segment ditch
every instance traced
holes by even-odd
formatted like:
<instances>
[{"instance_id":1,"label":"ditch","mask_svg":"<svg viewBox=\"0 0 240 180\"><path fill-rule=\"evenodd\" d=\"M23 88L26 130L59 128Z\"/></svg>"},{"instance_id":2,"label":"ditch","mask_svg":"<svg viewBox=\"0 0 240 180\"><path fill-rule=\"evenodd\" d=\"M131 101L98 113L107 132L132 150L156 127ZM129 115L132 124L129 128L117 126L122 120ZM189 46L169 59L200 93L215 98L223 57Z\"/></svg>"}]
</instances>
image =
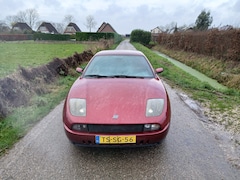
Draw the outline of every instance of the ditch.
<instances>
[{"instance_id":1,"label":"ditch","mask_svg":"<svg viewBox=\"0 0 240 180\"><path fill-rule=\"evenodd\" d=\"M172 63L176 66L180 68L186 72L190 74L198 79L203 82L206 82L214 88L220 90L227 90L227 87L219 83L215 80L210 78L196 70L176 60L164 54L157 51L153 51L153 52L162 57L166 59Z\"/></svg>"}]
</instances>

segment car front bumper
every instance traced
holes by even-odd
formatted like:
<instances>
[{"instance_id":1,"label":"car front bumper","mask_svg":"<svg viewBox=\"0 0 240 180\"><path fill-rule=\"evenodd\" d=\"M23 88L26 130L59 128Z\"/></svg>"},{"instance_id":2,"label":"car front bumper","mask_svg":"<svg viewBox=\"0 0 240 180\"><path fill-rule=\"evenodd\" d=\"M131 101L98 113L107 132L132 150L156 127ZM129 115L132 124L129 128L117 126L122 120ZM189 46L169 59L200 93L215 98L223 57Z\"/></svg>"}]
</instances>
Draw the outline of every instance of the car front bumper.
<instances>
[{"instance_id":1,"label":"car front bumper","mask_svg":"<svg viewBox=\"0 0 240 180\"><path fill-rule=\"evenodd\" d=\"M65 125L64 126L65 131L66 135L71 142L76 145L81 146L87 146L92 147L90 146L97 147L116 147L121 146L119 147L132 146L147 146L157 144L161 142L166 136L168 132L170 125L170 123L166 125L165 128L160 131L148 132L132 134L101 134L85 133L73 131L70 129ZM109 136L113 135L115 136L128 135L136 135L136 143L126 144L97 144L95 141L95 137L98 135L105 135Z\"/></svg>"}]
</instances>

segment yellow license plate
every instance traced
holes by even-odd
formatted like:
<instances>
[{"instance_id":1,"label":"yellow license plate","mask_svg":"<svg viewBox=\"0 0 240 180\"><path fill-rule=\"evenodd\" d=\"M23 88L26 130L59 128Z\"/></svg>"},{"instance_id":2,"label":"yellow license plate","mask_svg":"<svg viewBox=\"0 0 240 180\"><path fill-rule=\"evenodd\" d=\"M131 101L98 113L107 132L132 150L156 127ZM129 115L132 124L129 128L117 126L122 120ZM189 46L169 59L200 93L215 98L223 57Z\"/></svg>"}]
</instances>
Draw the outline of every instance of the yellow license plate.
<instances>
[{"instance_id":1,"label":"yellow license plate","mask_svg":"<svg viewBox=\"0 0 240 180\"><path fill-rule=\"evenodd\" d=\"M96 144L123 144L136 143L136 136L134 135L131 135L127 136L96 136L95 138Z\"/></svg>"}]
</instances>

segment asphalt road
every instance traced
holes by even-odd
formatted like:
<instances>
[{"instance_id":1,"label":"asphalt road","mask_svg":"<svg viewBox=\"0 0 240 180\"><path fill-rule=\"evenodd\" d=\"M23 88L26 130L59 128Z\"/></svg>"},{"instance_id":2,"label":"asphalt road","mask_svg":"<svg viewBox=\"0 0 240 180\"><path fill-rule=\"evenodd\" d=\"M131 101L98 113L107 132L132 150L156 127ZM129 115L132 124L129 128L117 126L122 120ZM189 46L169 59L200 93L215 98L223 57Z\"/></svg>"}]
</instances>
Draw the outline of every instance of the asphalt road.
<instances>
[{"instance_id":1,"label":"asphalt road","mask_svg":"<svg viewBox=\"0 0 240 180\"><path fill-rule=\"evenodd\" d=\"M62 115L63 102L59 105L48 115L43 119L7 154L0 159L0 179L8 180L15 179L105 179L109 180L118 179L168 179L208 179L215 180L224 179L228 180L240 178L240 171L231 166L227 160L213 135L205 128L199 116L194 113L180 98L177 90L173 89L166 84L170 98L172 110L172 120L170 130L168 136L160 146L144 148L123 148L119 149L111 148L79 148L74 146L69 142L64 133L61 113ZM123 42L119 48L129 49L128 42Z\"/></svg>"}]
</instances>

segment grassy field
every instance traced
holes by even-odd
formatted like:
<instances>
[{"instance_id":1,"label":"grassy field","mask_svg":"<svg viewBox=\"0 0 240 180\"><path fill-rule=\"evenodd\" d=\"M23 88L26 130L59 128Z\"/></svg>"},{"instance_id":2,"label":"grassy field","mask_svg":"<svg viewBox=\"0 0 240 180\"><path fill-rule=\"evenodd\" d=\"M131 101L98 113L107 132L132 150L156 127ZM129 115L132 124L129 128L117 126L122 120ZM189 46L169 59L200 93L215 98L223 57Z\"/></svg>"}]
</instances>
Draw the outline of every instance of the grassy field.
<instances>
[{"instance_id":1,"label":"grassy field","mask_svg":"<svg viewBox=\"0 0 240 180\"><path fill-rule=\"evenodd\" d=\"M73 43L42 43L31 41L27 41L23 42L0 42L0 78L10 74L17 70L19 66L26 67L35 67L44 64L46 64L54 58L56 57L60 58L64 58L72 55L76 52L81 52L87 49L88 45Z\"/></svg>"}]
</instances>

